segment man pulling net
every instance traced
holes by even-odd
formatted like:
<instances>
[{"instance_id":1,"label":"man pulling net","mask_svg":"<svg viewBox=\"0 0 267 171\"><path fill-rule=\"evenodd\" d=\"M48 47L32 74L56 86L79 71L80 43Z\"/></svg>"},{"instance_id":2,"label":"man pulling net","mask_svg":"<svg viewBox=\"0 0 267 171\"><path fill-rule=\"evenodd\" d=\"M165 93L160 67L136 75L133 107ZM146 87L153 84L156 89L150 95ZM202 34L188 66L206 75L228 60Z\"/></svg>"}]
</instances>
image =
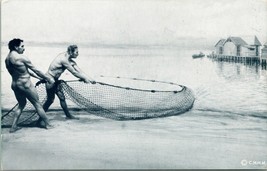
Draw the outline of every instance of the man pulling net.
<instances>
[{"instance_id":1,"label":"man pulling net","mask_svg":"<svg viewBox=\"0 0 267 171\"><path fill-rule=\"evenodd\" d=\"M52 127L43 109L39 100L39 97L35 88L30 79L30 76L39 77L46 80L49 84L53 84L54 80L49 77L35 67L29 59L25 56L23 54L25 50L23 40L19 39L14 39L9 42L8 46L10 51L5 60L6 67L9 73L12 77L12 82L11 87L14 92L16 98L18 103L13 109L14 113L12 127L11 125L10 132L12 133L21 128L17 126L23 110L27 104L27 100L30 101L37 113L40 117L40 120L44 122L43 127L48 128Z\"/></svg>"},{"instance_id":2,"label":"man pulling net","mask_svg":"<svg viewBox=\"0 0 267 171\"><path fill-rule=\"evenodd\" d=\"M71 114L68 109L64 94L62 94L62 91L58 91L57 85L58 81L59 78L66 69L76 77L80 79L82 81L86 83L94 83L94 81L90 81L88 77L83 71L79 68L74 60L75 59L77 58L79 54L77 45L71 45L67 47L67 52L62 53L57 56L52 62L50 65L46 74L52 79L55 81L53 83L45 82L45 84L47 96L46 100L43 105L44 110L47 111L51 105L54 101L55 97L55 93L59 99L60 103L61 106L65 114L68 119L78 119L78 118ZM45 81L41 80L40 82L35 85L37 85ZM42 124L40 119L37 124Z\"/></svg>"},{"instance_id":3,"label":"man pulling net","mask_svg":"<svg viewBox=\"0 0 267 171\"><path fill-rule=\"evenodd\" d=\"M192 108L195 100L192 90L185 86L179 85L174 83L151 80L133 78L135 79L125 79L130 85L134 82L143 82L139 85L149 84L156 87L172 86L170 90L142 89L103 82L95 82L95 84L89 84L79 81L66 81L60 80L56 81L56 93L60 92L64 97L66 99L71 101L78 106L74 107L81 109L91 114L98 116L116 120L133 120L155 118L172 116L184 113ZM23 111L26 113L19 121L20 124L29 124L39 119L35 114L31 113L33 107L27 104L27 110ZM38 93L41 95L43 103L47 99L46 94L46 89L44 84L39 84L37 87ZM2 125L10 125L9 112L2 117ZM115 82L117 83L123 78L119 77L114 77ZM103 77L105 81L107 77Z\"/></svg>"},{"instance_id":4,"label":"man pulling net","mask_svg":"<svg viewBox=\"0 0 267 171\"><path fill-rule=\"evenodd\" d=\"M68 47L68 51L57 56L51 64L47 72L48 77L56 82L51 83L41 80L36 85L44 109L46 112L53 102L56 94L60 100L60 104L67 118L74 119L78 118L69 112L66 102L67 99L75 103L77 107L91 114L107 118L118 120L132 120L154 118L171 116L183 113L191 109L194 103L195 98L191 89L185 86L173 83L160 81L134 78L110 77L100 77L105 80L96 82L88 79L88 78L78 67L76 63L73 59L77 58L78 54L78 48L75 44ZM24 111L25 113L18 122L20 124L28 124L37 121L38 125L42 126L44 124L38 116L32 112L33 107L28 102ZM59 78L66 69L70 71L75 76L81 80L75 81L67 81L59 80ZM11 110L2 116L2 126L10 125L10 114L13 111ZM173 87L169 90L165 90L163 89L169 86ZM109 79L113 79L113 83L107 83ZM146 84L150 84L150 88L144 88ZM120 80L124 80L124 84L119 84ZM136 88L135 86L137 82L140 87ZM158 86L162 88L157 90Z\"/></svg>"}]
</instances>

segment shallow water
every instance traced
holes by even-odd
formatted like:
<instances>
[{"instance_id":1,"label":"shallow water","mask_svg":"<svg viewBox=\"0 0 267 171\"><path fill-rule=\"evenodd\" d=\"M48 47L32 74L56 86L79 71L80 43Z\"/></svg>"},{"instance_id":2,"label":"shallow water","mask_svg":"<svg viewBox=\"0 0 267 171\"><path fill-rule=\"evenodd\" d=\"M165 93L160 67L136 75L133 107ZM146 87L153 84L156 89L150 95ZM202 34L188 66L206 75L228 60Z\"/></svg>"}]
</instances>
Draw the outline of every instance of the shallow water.
<instances>
[{"instance_id":1,"label":"shallow water","mask_svg":"<svg viewBox=\"0 0 267 171\"><path fill-rule=\"evenodd\" d=\"M175 136L175 132L185 130L191 130L189 134L185 134L183 138L195 140L191 137L198 137L219 143L222 138L230 144L239 141L252 146L261 148L267 145L267 84L267 71L258 66L239 63L223 62L213 61L207 57L196 59L192 59L191 54L200 52L197 50L193 51L163 47L159 48L89 48L81 47L79 50L80 55L76 61L82 70L97 81L99 80L104 81L99 75L112 76L117 76L133 78L139 78L172 82L187 86L193 90L196 98L193 108L188 112L181 115L164 118L146 120L133 122L129 121L125 122L128 126L133 125L136 131L140 130L167 136ZM49 64L57 54L64 51L66 47L26 47L25 55L28 55L34 64L43 71L47 69ZM2 67L1 71L2 81L2 108L8 109L12 107L16 102L13 94L10 88L10 78L4 66L3 60L7 53L6 49L2 49ZM246 151L245 156L249 160L267 161L267 156L259 154L251 148ZM70 80L76 80L69 72L65 72L61 79ZM59 108L58 103L54 103L52 107ZM256 166L256 168L267 167L264 165ZM239 158L234 162L238 162L245 158ZM70 106L75 105L70 103Z\"/></svg>"},{"instance_id":2,"label":"shallow water","mask_svg":"<svg viewBox=\"0 0 267 171\"><path fill-rule=\"evenodd\" d=\"M166 48L159 49L153 48L149 49L135 48L130 49L124 48L118 49L110 48L79 48L80 55L76 61L80 67L88 75L96 80L105 81L106 78L101 78L100 75L109 76L118 76L132 78L139 78L172 82L187 86L193 90L196 97L196 101L194 106L194 110L202 111L217 112L224 114L229 113L236 115L256 116L266 118L267 116L267 71L255 66L246 65L241 63L234 63L213 61L207 58L192 59L191 55L197 51L184 51L180 49ZM34 64L43 71L46 71L53 58L59 53L65 50L64 47L26 47L25 55L28 55ZM1 65L2 87L2 108L10 108L15 101L10 86L11 79L6 70L3 62L7 52L2 46L2 61ZM132 85L133 81L129 81L129 87L140 88L148 86L157 90L165 88L156 83L154 88L152 84L140 84ZM66 80L75 79L69 72L65 72L61 78Z\"/></svg>"}]
</instances>

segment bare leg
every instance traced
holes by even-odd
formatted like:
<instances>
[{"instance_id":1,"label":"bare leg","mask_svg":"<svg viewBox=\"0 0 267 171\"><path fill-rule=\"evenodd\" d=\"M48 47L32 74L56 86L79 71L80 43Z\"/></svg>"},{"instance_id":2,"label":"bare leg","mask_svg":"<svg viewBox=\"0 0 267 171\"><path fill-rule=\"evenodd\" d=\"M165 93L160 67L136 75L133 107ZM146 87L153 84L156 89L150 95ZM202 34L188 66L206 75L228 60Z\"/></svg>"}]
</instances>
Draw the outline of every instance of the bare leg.
<instances>
[{"instance_id":1,"label":"bare leg","mask_svg":"<svg viewBox=\"0 0 267 171\"><path fill-rule=\"evenodd\" d=\"M14 119L12 123L12 125L9 131L11 133L12 133L18 130L19 129L20 129L17 125L19 118L22 112L22 110L21 106L17 106L14 110Z\"/></svg>"},{"instance_id":2,"label":"bare leg","mask_svg":"<svg viewBox=\"0 0 267 171\"><path fill-rule=\"evenodd\" d=\"M43 108L46 113L53 102L54 102L55 96L54 84L52 84L46 83L46 88L47 98L43 105ZM42 128L45 127L45 122L41 120L43 119L40 117L37 122L37 126L42 127Z\"/></svg>"},{"instance_id":3,"label":"bare leg","mask_svg":"<svg viewBox=\"0 0 267 171\"><path fill-rule=\"evenodd\" d=\"M46 87L47 99L44 104L43 107L44 111L46 112L54 101L55 97L55 89L54 85L50 85L49 83L46 83Z\"/></svg>"},{"instance_id":4,"label":"bare leg","mask_svg":"<svg viewBox=\"0 0 267 171\"><path fill-rule=\"evenodd\" d=\"M14 119L12 123L12 125L9 132L12 133L20 129L21 129L21 128L17 126L19 118L26 104L26 99L23 95L19 90L13 90L15 94L15 96L18 102L18 106L14 109L14 115L15 113Z\"/></svg>"},{"instance_id":5,"label":"bare leg","mask_svg":"<svg viewBox=\"0 0 267 171\"><path fill-rule=\"evenodd\" d=\"M52 102L49 98L49 100L46 100L43 106L44 111L47 112L49 108L53 102L53 100Z\"/></svg>"},{"instance_id":6,"label":"bare leg","mask_svg":"<svg viewBox=\"0 0 267 171\"><path fill-rule=\"evenodd\" d=\"M53 102L54 101L52 101L48 98L45 102L43 106L44 111L47 112L49 108ZM47 127L44 125L46 125L42 118L40 116L37 122L37 126L42 128Z\"/></svg>"},{"instance_id":7,"label":"bare leg","mask_svg":"<svg viewBox=\"0 0 267 171\"><path fill-rule=\"evenodd\" d=\"M70 114L69 110L68 109L64 94L60 91L56 91L58 92L56 93L60 101L60 104L65 114L68 119L78 119L80 118L73 116L75 115Z\"/></svg>"},{"instance_id":8,"label":"bare leg","mask_svg":"<svg viewBox=\"0 0 267 171\"><path fill-rule=\"evenodd\" d=\"M46 128L52 128L53 127L50 123L49 119L48 119L44 110L41 104L39 103L41 102L34 103L33 101L32 103L34 106L37 112L41 119L45 122L46 126Z\"/></svg>"},{"instance_id":9,"label":"bare leg","mask_svg":"<svg viewBox=\"0 0 267 171\"><path fill-rule=\"evenodd\" d=\"M46 128L50 128L53 127L50 123L40 102L39 103L39 98L36 90L34 86L33 85L28 89L27 89L25 93L27 98L28 98L28 100L32 103L36 110L38 115L43 119L46 124Z\"/></svg>"}]
</instances>

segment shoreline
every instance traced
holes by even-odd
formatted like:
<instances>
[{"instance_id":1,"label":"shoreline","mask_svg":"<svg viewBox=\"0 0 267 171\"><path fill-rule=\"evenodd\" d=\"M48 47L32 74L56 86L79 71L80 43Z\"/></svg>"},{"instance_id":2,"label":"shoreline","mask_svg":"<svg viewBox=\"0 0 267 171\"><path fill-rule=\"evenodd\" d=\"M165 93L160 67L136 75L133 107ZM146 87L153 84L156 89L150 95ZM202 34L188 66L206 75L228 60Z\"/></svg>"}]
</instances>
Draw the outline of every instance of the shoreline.
<instances>
[{"instance_id":1,"label":"shoreline","mask_svg":"<svg viewBox=\"0 0 267 171\"><path fill-rule=\"evenodd\" d=\"M250 165L242 166L240 162L243 160L252 160L251 156L251 152L255 153L253 160L260 160L267 159L265 147L266 143L262 141L256 145L253 143L263 137L243 137L239 132L223 130L218 131L202 129L191 127L184 127L189 121L186 115L176 116L180 118L170 117L166 120L179 119L181 127L166 127L166 125L162 125L162 118L150 120L132 121L115 121L86 114L82 111L77 111L76 116L81 118L78 120L73 120L65 119L63 112L53 111L49 111L48 113L55 128L48 130L34 127L24 128L14 133L10 134L6 128L2 129L2 167L7 170L60 169L247 169L266 168L266 165Z\"/></svg>"}]
</instances>

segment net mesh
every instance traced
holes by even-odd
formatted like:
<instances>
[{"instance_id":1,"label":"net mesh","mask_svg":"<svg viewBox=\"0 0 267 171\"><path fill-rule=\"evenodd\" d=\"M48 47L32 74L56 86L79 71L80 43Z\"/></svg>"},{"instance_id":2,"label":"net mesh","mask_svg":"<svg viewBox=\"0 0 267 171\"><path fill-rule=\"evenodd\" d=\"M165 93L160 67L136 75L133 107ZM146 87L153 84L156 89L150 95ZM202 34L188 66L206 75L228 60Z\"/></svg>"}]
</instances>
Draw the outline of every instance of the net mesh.
<instances>
[{"instance_id":1,"label":"net mesh","mask_svg":"<svg viewBox=\"0 0 267 171\"><path fill-rule=\"evenodd\" d=\"M91 114L107 118L118 120L131 120L144 119L177 115L185 112L191 109L195 99L192 90L185 86L179 85L174 83L152 80L139 79L135 78L127 79L137 83L134 87L150 85L148 89L135 88L123 86L123 84L127 84L127 81L119 83L117 80L121 80L124 78L118 77L113 77L113 83L115 79L115 84L100 82L96 82L95 84L88 84L78 81L66 81L60 80L58 84L58 91L62 91L66 99L69 99L81 109L86 111ZM18 124L29 124L39 119L39 117L35 112L34 107L28 102L19 120ZM13 116L13 107L11 110L2 116L2 126L12 124ZM40 99L43 104L46 99L45 84L40 84L37 89ZM150 89L151 86L157 87L171 87L167 90L162 90Z\"/></svg>"}]
</instances>

